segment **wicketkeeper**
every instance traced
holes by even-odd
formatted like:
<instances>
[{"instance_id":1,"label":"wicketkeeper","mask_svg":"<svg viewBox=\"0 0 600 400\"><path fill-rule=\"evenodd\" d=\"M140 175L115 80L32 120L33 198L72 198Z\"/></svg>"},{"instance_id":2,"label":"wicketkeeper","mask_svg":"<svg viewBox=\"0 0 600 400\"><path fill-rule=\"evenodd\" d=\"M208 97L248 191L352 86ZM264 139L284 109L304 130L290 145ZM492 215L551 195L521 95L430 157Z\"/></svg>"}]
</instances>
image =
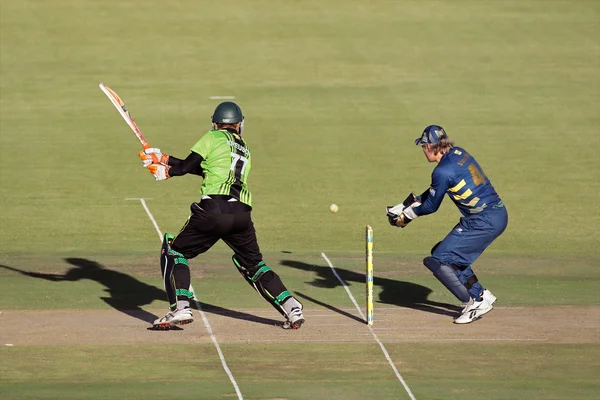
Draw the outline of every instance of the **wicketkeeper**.
<instances>
[{"instance_id":1,"label":"wicketkeeper","mask_svg":"<svg viewBox=\"0 0 600 400\"><path fill-rule=\"evenodd\" d=\"M138 153L144 164L157 180L165 180L172 177L193 174L203 177L200 190L201 200L191 204L191 214L178 235L165 234L162 246L160 263L165 288L171 310L163 317L154 321L154 326L163 329L193 322L193 315L189 305L195 294L189 290L191 280L188 260L207 251L221 238L233 251L233 263L245 279L259 294L285 317L284 328L298 329L305 321L302 311L302 304L294 298L286 288L277 274L263 261L251 216L251 195L247 183L251 165L251 152L242 136L244 125L244 117L239 106L232 102L223 102L217 106L212 117L212 129L200 138L186 158L182 159L167 155L157 148L150 148Z\"/></svg>"},{"instance_id":2,"label":"wicketkeeper","mask_svg":"<svg viewBox=\"0 0 600 400\"><path fill-rule=\"evenodd\" d=\"M390 224L403 228L417 217L437 212L446 193L463 215L459 222L445 238L433 247L431 255L423 260L424 264L443 285L458 299L465 304L460 316L453 321L458 324L470 323L492 310L496 297L488 290L482 287L472 269L471 265L482 253L506 228L508 221L506 208L487 177L475 159L465 149L455 146L441 126L430 125L414 143L420 145L428 161L438 163L433 171L430 188L418 197L412 194L402 203L386 209Z\"/></svg>"}]
</instances>

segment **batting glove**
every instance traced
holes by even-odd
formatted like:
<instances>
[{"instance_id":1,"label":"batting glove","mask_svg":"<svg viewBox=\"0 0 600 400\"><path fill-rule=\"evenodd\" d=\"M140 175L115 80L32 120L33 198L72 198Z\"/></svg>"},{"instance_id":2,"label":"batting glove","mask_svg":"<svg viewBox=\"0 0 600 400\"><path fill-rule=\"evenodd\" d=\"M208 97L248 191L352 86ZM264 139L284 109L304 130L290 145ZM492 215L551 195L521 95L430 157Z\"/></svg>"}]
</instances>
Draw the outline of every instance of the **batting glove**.
<instances>
[{"instance_id":1,"label":"batting glove","mask_svg":"<svg viewBox=\"0 0 600 400\"><path fill-rule=\"evenodd\" d=\"M139 152L138 155L142 161L145 168L147 168L151 164L163 164L168 165L169 155L162 153L159 148L149 148Z\"/></svg>"},{"instance_id":2,"label":"batting glove","mask_svg":"<svg viewBox=\"0 0 600 400\"><path fill-rule=\"evenodd\" d=\"M147 168L157 181L160 180L165 180L170 178L169 172L170 166L162 164L153 164L155 163L148 165Z\"/></svg>"}]
</instances>

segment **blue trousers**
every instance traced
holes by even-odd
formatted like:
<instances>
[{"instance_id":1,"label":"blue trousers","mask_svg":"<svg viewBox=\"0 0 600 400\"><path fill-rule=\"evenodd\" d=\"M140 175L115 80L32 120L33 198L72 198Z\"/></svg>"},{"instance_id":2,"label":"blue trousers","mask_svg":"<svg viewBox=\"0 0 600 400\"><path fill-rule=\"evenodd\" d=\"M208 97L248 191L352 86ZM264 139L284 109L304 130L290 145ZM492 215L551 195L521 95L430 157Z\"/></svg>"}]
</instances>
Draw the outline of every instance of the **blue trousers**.
<instances>
[{"instance_id":1,"label":"blue trousers","mask_svg":"<svg viewBox=\"0 0 600 400\"><path fill-rule=\"evenodd\" d=\"M508 215L506 209L503 205L491 207L479 213L462 217L459 222L445 238L432 249L432 256L443 264L458 267L457 274L462 283L466 284L468 279L474 275L471 265L495 239L503 233L508 223ZM478 283L469 288L470 295L478 300L483 287Z\"/></svg>"}]
</instances>

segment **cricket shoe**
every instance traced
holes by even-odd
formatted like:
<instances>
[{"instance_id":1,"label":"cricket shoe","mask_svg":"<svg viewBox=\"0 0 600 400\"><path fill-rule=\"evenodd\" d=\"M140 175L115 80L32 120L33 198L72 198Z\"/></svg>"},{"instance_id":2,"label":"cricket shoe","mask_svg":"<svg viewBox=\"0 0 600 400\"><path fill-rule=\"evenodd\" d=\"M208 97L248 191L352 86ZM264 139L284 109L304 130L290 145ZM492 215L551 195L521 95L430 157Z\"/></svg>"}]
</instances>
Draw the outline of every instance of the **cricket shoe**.
<instances>
[{"instance_id":1,"label":"cricket shoe","mask_svg":"<svg viewBox=\"0 0 600 400\"><path fill-rule=\"evenodd\" d=\"M487 289L483 289L485 290L479 295L484 299L487 300L490 305L492 305L496 302L497 298L496 296L492 294L492 292ZM461 312L461 314L465 311L469 303L466 303L465 306Z\"/></svg>"},{"instance_id":2,"label":"cricket shoe","mask_svg":"<svg viewBox=\"0 0 600 400\"><path fill-rule=\"evenodd\" d=\"M192 310L188 307L187 307L183 309L177 309L173 311L169 311L164 317L155 320L153 324L154 328L167 330L176 325L183 325L191 323L194 321Z\"/></svg>"},{"instance_id":3,"label":"cricket shoe","mask_svg":"<svg viewBox=\"0 0 600 400\"><path fill-rule=\"evenodd\" d=\"M485 288L481 296L486 300L487 300L489 304L493 305L496 302L497 298L496 296L492 294L492 292Z\"/></svg>"},{"instance_id":4,"label":"cricket shoe","mask_svg":"<svg viewBox=\"0 0 600 400\"><path fill-rule=\"evenodd\" d=\"M288 315L286 320L283 325L283 329L299 329L305 321L301 308L295 306Z\"/></svg>"},{"instance_id":5,"label":"cricket shoe","mask_svg":"<svg viewBox=\"0 0 600 400\"><path fill-rule=\"evenodd\" d=\"M493 309L493 305L489 303L483 296L481 301L476 301L472 299L466 304L463 310L461 315L454 320L454 323L459 324L467 324L479 319L484 315Z\"/></svg>"}]
</instances>

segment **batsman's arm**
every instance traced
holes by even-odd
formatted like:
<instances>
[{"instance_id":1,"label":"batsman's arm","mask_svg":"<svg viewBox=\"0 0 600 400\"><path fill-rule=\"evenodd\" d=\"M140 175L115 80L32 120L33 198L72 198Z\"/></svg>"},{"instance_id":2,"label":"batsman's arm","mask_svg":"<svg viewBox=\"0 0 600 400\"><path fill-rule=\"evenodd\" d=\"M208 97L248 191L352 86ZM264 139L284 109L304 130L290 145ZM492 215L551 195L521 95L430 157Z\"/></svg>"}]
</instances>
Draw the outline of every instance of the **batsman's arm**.
<instances>
[{"instance_id":1,"label":"batsman's arm","mask_svg":"<svg viewBox=\"0 0 600 400\"><path fill-rule=\"evenodd\" d=\"M201 164L204 158L197 153L192 151L184 160L171 156L169 157L168 164L171 168L169 170L169 174L171 177L176 176L181 176L187 174L193 174L201 176L204 176L203 171Z\"/></svg>"}]
</instances>

